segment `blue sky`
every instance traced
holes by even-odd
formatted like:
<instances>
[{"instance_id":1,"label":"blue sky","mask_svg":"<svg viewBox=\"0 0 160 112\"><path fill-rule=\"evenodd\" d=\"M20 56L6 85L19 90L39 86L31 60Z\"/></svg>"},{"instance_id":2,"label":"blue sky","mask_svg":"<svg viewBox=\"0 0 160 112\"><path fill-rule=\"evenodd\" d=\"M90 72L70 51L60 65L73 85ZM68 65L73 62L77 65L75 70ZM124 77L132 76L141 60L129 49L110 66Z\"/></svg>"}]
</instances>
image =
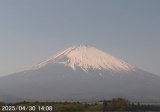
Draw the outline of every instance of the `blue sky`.
<instances>
[{"instance_id":1,"label":"blue sky","mask_svg":"<svg viewBox=\"0 0 160 112\"><path fill-rule=\"evenodd\" d=\"M155 74L160 75L160 6L160 0L24 0L1 0L0 3L0 70L0 76L6 75L23 70L42 61L58 52L67 48L73 45L81 44L85 44L93 46L110 54L135 66Z\"/></svg>"}]
</instances>

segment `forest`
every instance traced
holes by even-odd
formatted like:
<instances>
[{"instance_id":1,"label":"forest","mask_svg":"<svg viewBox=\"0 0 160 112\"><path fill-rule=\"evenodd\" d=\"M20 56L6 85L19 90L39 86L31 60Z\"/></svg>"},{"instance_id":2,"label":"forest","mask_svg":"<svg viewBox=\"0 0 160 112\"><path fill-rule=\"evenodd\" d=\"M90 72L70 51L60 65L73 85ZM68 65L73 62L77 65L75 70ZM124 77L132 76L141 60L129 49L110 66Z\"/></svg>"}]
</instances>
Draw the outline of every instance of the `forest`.
<instances>
[{"instance_id":1,"label":"forest","mask_svg":"<svg viewBox=\"0 0 160 112\"><path fill-rule=\"evenodd\" d=\"M136 103L132 103L126 99L120 98L116 98L116 99L100 101L98 101L94 103L75 102L39 102L37 101L33 102L29 102L25 101L16 103L8 103L0 102L0 112L57 112L68 111L72 112L81 111L89 112L94 111L99 111L103 112L108 111L160 111L160 105L145 105L138 102Z\"/></svg>"}]
</instances>

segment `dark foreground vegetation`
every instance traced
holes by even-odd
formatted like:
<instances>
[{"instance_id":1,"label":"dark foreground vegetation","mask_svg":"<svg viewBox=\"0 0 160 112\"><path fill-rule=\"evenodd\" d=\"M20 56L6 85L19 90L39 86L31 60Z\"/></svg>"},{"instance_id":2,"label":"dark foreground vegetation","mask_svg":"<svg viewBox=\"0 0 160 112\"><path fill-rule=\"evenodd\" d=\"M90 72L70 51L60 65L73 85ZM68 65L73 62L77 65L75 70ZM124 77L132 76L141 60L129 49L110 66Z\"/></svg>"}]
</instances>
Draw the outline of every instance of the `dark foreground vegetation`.
<instances>
[{"instance_id":1,"label":"dark foreground vegetation","mask_svg":"<svg viewBox=\"0 0 160 112\"><path fill-rule=\"evenodd\" d=\"M146 105L138 103L132 103L125 99L119 98L118 99L114 99L107 101L101 101L94 103L89 103L71 102L37 102L39 101L33 102L25 102L27 101L16 103L6 103L0 102L0 112L54 112L69 111L73 111L71 112L78 111L83 111L87 112L94 111L160 111L160 105Z\"/></svg>"}]
</instances>

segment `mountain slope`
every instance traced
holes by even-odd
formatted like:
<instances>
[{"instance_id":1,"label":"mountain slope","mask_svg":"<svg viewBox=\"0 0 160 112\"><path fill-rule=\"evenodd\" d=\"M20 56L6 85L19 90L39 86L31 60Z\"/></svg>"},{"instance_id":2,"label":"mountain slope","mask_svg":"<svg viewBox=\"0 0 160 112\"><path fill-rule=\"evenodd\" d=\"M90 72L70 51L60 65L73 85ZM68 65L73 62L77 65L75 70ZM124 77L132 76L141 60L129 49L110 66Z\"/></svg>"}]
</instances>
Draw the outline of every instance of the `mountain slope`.
<instances>
[{"instance_id":1,"label":"mountain slope","mask_svg":"<svg viewBox=\"0 0 160 112\"><path fill-rule=\"evenodd\" d=\"M74 46L67 49L50 58L39 64L34 66L33 69L37 69L42 67L48 64L49 63L54 63L63 64L70 67L74 70L76 70L75 66L80 67L82 70L87 71L88 71L89 68L102 70L102 69L106 70L119 71L127 71L134 70L134 67L112 56L97 49L93 47L82 45L78 45L80 46Z\"/></svg>"},{"instance_id":2,"label":"mountain slope","mask_svg":"<svg viewBox=\"0 0 160 112\"><path fill-rule=\"evenodd\" d=\"M82 45L78 46L74 46L67 49L59 53L37 65L36 65L29 69L24 71L6 76L0 78L0 99L7 101L35 100L44 101L66 101L64 100L71 101L91 101L108 99L120 97L126 98L132 101L140 101L151 102L160 101L160 76L155 75L144 71L130 65L116 58L97 49L96 48Z\"/></svg>"}]
</instances>

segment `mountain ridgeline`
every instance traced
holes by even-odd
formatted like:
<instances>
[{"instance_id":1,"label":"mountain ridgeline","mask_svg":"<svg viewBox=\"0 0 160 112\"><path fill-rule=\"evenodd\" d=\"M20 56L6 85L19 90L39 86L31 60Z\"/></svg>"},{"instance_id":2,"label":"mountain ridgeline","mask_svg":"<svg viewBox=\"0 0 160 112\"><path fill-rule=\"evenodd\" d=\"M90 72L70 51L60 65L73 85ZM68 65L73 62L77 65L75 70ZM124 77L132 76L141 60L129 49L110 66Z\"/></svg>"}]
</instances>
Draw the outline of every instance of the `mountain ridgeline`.
<instances>
[{"instance_id":1,"label":"mountain ridgeline","mask_svg":"<svg viewBox=\"0 0 160 112\"><path fill-rule=\"evenodd\" d=\"M0 100L8 102L13 102L26 100L31 101L92 101L108 99L116 98L120 97L128 99L131 101L150 102L160 102L160 76L155 75L142 70L135 67L108 54L93 47L82 45L74 46L67 49L63 51L28 69L21 72L5 76L0 78Z\"/></svg>"}]
</instances>

